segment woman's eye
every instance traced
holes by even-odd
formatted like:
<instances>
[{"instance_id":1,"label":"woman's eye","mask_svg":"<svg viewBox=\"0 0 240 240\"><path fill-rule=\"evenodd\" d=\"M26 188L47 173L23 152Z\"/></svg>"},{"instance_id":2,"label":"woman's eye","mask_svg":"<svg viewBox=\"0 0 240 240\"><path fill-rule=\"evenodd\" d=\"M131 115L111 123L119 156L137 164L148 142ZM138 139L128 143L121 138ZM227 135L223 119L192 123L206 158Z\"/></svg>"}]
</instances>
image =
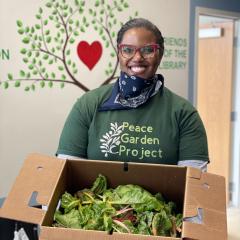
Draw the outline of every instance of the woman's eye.
<instances>
[{"instance_id":1,"label":"woman's eye","mask_svg":"<svg viewBox=\"0 0 240 240\"><path fill-rule=\"evenodd\" d=\"M145 46L147 47L143 47L141 50L142 53L149 54L154 52L154 48L150 46Z\"/></svg>"},{"instance_id":2,"label":"woman's eye","mask_svg":"<svg viewBox=\"0 0 240 240\"><path fill-rule=\"evenodd\" d=\"M121 50L125 53L126 53L130 54L134 52L134 49L130 47L125 47Z\"/></svg>"}]
</instances>

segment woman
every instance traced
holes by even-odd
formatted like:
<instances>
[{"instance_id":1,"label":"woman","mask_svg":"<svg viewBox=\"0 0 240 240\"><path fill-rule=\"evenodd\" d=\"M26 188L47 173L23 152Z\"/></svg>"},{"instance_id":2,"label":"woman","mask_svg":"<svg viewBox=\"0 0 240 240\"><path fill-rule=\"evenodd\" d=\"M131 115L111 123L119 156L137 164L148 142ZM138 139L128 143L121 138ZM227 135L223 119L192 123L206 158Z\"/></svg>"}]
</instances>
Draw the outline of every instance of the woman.
<instances>
[{"instance_id":1,"label":"woman","mask_svg":"<svg viewBox=\"0 0 240 240\"><path fill-rule=\"evenodd\" d=\"M57 155L63 158L83 158L105 160L128 161L137 162L192 166L206 170L208 159L207 139L203 124L196 110L189 102L173 93L164 86L164 80L162 75L156 73L164 52L164 40L158 28L146 19L139 18L128 21L120 30L117 37L118 55L121 72L119 79L113 84L106 85L85 94L77 101L68 117L61 135Z\"/></svg>"}]
</instances>

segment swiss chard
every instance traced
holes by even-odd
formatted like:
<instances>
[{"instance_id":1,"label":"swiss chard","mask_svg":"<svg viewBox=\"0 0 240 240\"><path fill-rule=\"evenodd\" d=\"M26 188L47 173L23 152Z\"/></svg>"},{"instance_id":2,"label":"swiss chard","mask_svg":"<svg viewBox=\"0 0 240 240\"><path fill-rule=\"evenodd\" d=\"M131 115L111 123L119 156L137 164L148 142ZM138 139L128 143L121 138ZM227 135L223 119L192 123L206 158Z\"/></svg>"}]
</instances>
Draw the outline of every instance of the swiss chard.
<instances>
[{"instance_id":1,"label":"swiss chard","mask_svg":"<svg viewBox=\"0 0 240 240\"><path fill-rule=\"evenodd\" d=\"M160 192L154 195L137 185L130 184L124 185L120 185L114 189L107 189L107 181L106 177L100 174L96 179L90 189L83 189L75 193L74 196L66 192L62 195L60 209L55 211L54 220L54 226L58 226L70 228L77 228L91 230L97 230L110 232L114 231L126 233L153 235L171 236L176 237L180 236L182 224L182 214L176 214L176 205L172 202L166 202Z\"/></svg>"}]
</instances>

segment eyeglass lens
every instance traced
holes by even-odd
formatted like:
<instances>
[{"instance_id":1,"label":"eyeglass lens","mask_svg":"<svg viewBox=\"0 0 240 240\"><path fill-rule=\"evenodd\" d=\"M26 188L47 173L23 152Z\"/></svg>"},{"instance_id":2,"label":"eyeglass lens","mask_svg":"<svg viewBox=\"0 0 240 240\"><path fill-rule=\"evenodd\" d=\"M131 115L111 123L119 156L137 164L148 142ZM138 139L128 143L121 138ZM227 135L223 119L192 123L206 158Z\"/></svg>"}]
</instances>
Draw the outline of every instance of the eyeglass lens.
<instances>
[{"instance_id":1,"label":"eyeglass lens","mask_svg":"<svg viewBox=\"0 0 240 240\"><path fill-rule=\"evenodd\" d=\"M140 48L136 48L135 46L122 46L121 51L121 55L122 53L123 57L129 58L133 57L136 53L138 51L139 51L142 57L145 58L152 57L154 55L155 51L155 50L154 46L150 45L146 46L144 46Z\"/></svg>"}]
</instances>

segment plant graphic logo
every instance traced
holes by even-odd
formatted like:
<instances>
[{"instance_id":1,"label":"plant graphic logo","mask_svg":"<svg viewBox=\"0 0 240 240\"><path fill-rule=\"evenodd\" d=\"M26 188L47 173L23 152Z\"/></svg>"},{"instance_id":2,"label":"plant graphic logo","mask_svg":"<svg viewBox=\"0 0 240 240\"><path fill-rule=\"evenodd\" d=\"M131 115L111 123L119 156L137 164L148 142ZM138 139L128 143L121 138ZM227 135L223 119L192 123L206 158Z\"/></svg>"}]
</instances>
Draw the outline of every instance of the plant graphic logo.
<instances>
[{"instance_id":1,"label":"plant graphic logo","mask_svg":"<svg viewBox=\"0 0 240 240\"><path fill-rule=\"evenodd\" d=\"M121 142L120 141L120 134L122 133L123 129L123 125L118 126L117 122L113 123L111 123L110 122L111 130L105 134L104 134L100 140L101 144L100 146L101 152L103 152L106 158L107 156L108 158L108 154L118 154L118 152L113 149L118 146Z\"/></svg>"},{"instance_id":2,"label":"plant graphic logo","mask_svg":"<svg viewBox=\"0 0 240 240\"><path fill-rule=\"evenodd\" d=\"M17 20L17 24L18 32L24 45L20 50L25 69L19 69L19 75L15 77L12 73L8 73L7 80L0 82L1 86L6 89L13 85L16 87L24 86L25 91L35 90L39 85L42 89L47 86L51 88L54 84L59 84L62 89L67 84L71 84L85 91L90 90L82 81L78 74L80 69L72 56L77 56L91 72L101 58L103 50L108 47L110 56L105 68L103 71L107 78L98 85L103 85L108 83L117 78L116 73L118 67L117 50L114 44L116 41L116 31L120 28L122 24L118 19L118 15L129 8L128 0L91 0L87 1L79 0L70 1L62 0L48 0L45 4L39 8L35 16L37 21L31 26L24 24L22 20ZM99 40L94 40L90 43L84 41L80 41L80 37L84 36L89 28L91 28L98 33ZM134 17L138 16L138 12L134 12Z\"/></svg>"}]
</instances>

